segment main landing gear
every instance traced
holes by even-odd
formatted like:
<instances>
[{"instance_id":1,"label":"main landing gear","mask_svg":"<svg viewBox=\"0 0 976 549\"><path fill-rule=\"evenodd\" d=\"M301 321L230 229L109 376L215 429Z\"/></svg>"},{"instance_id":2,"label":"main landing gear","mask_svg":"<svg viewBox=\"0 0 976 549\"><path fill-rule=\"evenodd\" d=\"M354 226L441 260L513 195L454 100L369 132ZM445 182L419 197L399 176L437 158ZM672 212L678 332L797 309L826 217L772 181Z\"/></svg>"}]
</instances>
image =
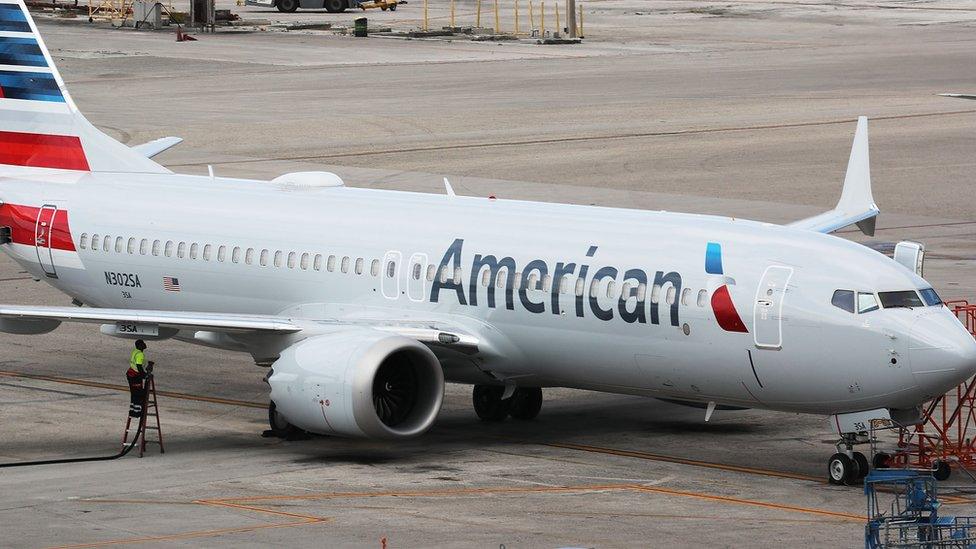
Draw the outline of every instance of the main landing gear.
<instances>
[{"instance_id":1,"label":"main landing gear","mask_svg":"<svg viewBox=\"0 0 976 549\"><path fill-rule=\"evenodd\" d=\"M502 421L509 416L515 419L526 420L534 419L540 412L543 400L542 389L535 387L526 387L516 388L509 398L502 399L505 394L505 387L490 385L475 385L473 391L473 404L478 417L484 421L495 422Z\"/></svg>"}]
</instances>

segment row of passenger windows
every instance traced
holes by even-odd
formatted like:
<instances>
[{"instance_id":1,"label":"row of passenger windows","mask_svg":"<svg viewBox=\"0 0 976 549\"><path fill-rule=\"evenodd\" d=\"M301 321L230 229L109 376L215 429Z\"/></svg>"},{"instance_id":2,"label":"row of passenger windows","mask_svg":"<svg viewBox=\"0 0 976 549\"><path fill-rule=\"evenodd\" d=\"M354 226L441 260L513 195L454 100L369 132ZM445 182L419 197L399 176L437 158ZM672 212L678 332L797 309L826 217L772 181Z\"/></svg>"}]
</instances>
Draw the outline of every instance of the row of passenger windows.
<instances>
[{"instance_id":1,"label":"row of passenger windows","mask_svg":"<svg viewBox=\"0 0 976 549\"><path fill-rule=\"evenodd\" d=\"M363 258L306 253L205 244L143 239L138 238L82 233L78 247L83 250L169 257L184 259L238 263L296 269L334 272L364 274L367 261ZM604 295L608 298L617 297L618 283L611 279L595 279L590 282L588 293L584 279L566 275L559 280L558 292L562 294L588 295L594 298ZM411 279L433 281L437 276L442 284L450 281L464 281L462 269L441 268L439 274L436 265L424 265L416 262L410 268ZM620 295L626 298L635 297L639 302L649 297L647 284L629 280L619 285ZM707 302L707 291L703 289L696 292L686 287L680 294L681 304L687 306L694 303L703 308ZM533 273L527 278L528 288L548 292L552 290L552 276ZM397 260L389 259L385 266L385 277L396 278ZM671 306L678 297L675 287L668 285L663 300ZM657 304L661 301L662 286L652 285L650 289L650 301ZM370 262L369 274L374 277L380 276L381 261L373 258ZM505 288L509 278L503 268L496 277L495 286ZM488 287L491 283L491 271L485 267L480 278L481 286ZM514 272L512 289L517 290L521 288L522 272Z\"/></svg>"}]
</instances>

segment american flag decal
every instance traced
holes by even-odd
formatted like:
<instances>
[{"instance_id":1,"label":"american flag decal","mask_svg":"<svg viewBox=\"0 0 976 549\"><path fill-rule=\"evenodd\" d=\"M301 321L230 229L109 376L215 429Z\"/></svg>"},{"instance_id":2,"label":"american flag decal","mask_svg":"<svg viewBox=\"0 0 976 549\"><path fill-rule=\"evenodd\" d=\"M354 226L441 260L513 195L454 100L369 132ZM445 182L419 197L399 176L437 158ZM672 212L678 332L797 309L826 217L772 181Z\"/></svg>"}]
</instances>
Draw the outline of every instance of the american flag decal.
<instances>
[{"instance_id":1,"label":"american flag decal","mask_svg":"<svg viewBox=\"0 0 976 549\"><path fill-rule=\"evenodd\" d=\"M163 284L164 290L174 292L178 292L181 290L180 285L178 278L174 277L163 277Z\"/></svg>"}]
</instances>

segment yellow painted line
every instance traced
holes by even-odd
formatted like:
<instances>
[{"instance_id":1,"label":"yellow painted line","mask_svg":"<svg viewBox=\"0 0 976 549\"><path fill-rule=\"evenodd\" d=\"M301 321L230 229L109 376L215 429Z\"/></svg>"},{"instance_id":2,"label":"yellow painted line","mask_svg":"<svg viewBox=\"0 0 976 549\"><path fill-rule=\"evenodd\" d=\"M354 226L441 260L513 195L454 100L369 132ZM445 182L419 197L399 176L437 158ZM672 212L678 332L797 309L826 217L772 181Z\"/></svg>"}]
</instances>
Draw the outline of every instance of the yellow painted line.
<instances>
[{"instance_id":1,"label":"yellow painted line","mask_svg":"<svg viewBox=\"0 0 976 549\"><path fill-rule=\"evenodd\" d=\"M867 520L866 516L798 506L765 502L747 499L676 490L657 487L637 485L634 489L644 492L650 492L676 496L687 497L711 501L759 507L778 510L820 515L852 521L863 522Z\"/></svg>"},{"instance_id":2,"label":"yellow painted line","mask_svg":"<svg viewBox=\"0 0 976 549\"><path fill-rule=\"evenodd\" d=\"M0 376L35 380L106 389L129 393L129 388L125 385L119 385L55 376L6 371L0 370ZM168 391L157 391L157 395L176 399L254 408L266 409L269 404L249 401L202 396Z\"/></svg>"},{"instance_id":3,"label":"yellow painted line","mask_svg":"<svg viewBox=\"0 0 976 549\"><path fill-rule=\"evenodd\" d=\"M682 458L645 452L600 447L568 443L539 443L544 446L632 458L695 466L706 468L765 476L808 481L820 483L827 483L825 479L809 475L734 465Z\"/></svg>"}]
</instances>

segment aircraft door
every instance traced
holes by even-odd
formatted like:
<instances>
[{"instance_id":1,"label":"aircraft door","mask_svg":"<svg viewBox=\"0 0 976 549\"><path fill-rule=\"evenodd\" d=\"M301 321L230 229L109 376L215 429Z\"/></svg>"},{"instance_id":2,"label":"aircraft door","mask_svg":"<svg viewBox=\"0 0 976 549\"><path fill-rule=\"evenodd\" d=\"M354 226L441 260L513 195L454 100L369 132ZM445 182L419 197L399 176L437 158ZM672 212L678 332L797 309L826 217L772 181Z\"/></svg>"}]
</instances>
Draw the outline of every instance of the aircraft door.
<instances>
[{"instance_id":1,"label":"aircraft door","mask_svg":"<svg viewBox=\"0 0 976 549\"><path fill-rule=\"evenodd\" d=\"M57 207L52 205L44 205L39 210L35 226L35 247L39 263L46 276L52 278L58 278L54 265L52 248L54 219L57 212Z\"/></svg>"},{"instance_id":2,"label":"aircraft door","mask_svg":"<svg viewBox=\"0 0 976 549\"><path fill-rule=\"evenodd\" d=\"M754 336L755 344L758 348L769 349L782 349L782 318L783 304L789 281L793 274L793 267L773 265L767 268L762 277L758 288L754 308Z\"/></svg>"},{"instance_id":3,"label":"aircraft door","mask_svg":"<svg viewBox=\"0 0 976 549\"><path fill-rule=\"evenodd\" d=\"M398 251L388 251L384 256L381 276L382 280L381 284L383 296L389 299L397 299L400 294L400 280L399 275L402 259L402 254Z\"/></svg>"},{"instance_id":4,"label":"aircraft door","mask_svg":"<svg viewBox=\"0 0 976 549\"><path fill-rule=\"evenodd\" d=\"M413 301L423 301L426 294L426 272L428 261L427 255L422 253L417 253L412 255L409 264L407 273L408 281L407 279L408 297Z\"/></svg>"}]
</instances>

